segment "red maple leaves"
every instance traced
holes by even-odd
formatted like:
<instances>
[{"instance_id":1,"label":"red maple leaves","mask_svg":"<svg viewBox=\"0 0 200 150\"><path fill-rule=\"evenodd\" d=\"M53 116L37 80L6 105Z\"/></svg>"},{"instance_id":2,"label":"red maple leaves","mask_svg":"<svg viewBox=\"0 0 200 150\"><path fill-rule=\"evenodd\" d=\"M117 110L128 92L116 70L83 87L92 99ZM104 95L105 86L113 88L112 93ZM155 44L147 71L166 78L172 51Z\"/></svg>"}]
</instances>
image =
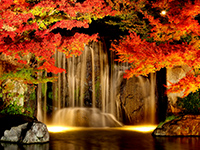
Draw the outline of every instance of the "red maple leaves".
<instances>
[{"instance_id":1,"label":"red maple leaves","mask_svg":"<svg viewBox=\"0 0 200 150\"><path fill-rule=\"evenodd\" d=\"M151 25L147 36L146 36L148 40L141 40L140 36L133 32L129 32L130 34L121 40L117 43L113 44L111 50L116 51L119 56L118 61L127 62L131 63L131 68L126 71L125 77L128 78L132 77L134 75L146 75L152 72L159 71L162 67L170 68L174 66L185 65L190 66L194 73L188 75L184 78L180 80L180 82L175 84L171 84L168 92L179 92L183 90L185 91L184 96L188 95L191 92L193 92L200 88L199 76L199 72L197 72L200 62L200 50L199 48L200 44L199 40L200 30L200 26L197 20L195 20L195 16L199 14L200 3L198 0L194 1L184 1L172 0L168 1L164 0L150 1L140 0L140 1L146 3L146 7L137 8L138 11L143 14L145 19L148 19L149 25ZM166 15L156 14L151 13L153 12L161 12L162 10L166 10Z\"/></svg>"},{"instance_id":2,"label":"red maple leaves","mask_svg":"<svg viewBox=\"0 0 200 150\"><path fill-rule=\"evenodd\" d=\"M182 92L184 93L183 96L184 97L191 93L192 92L196 92L200 87L200 75L194 76L196 75L191 74L187 74L189 75L185 75L187 76L183 78L177 83L170 83L170 85L169 86L165 86L168 88L167 93L178 93Z\"/></svg>"},{"instance_id":3,"label":"red maple leaves","mask_svg":"<svg viewBox=\"0 0 200 150\"><path fill-rule=\"evenodd\" d=\"M58 73L64 71L64 69L54 67L54 60L53 56L56 50L60 51L66 54L67 57L71 57L73 55L80 55L83 49L84 49L84 45L93 40L97 40L97 34L92 35L90 36L86 34L80 33L76 33L70 36L63 36L59 33L54 33L53 30L60 28L68 30L72 30L74 28L88 28L90 24L92 19L96 19L101 18L107 15L112 15L114 14L109 5L108 7L103 0L87 0L82 3L75 2L70 0L42 1L35 3L31 1L27 2L23 0L2 0L0 3L0 52L6 55L9 55L15 58L18 63L22 63L28 65L26 61L23 60L23 57L31 53L35 58L39 64L43 64L37 69L44 69L48 72Z\"/></svg>"},{"instance_id":4,"label":"red maple leaves","mask_svg":"<svg viewBox=\"0 0 200 150\"><path fill-rule=\"evenodd\" d=\"M117 52L119 56L118 62L119 61L132 63L132 67L131 69L126 71L126 73L125 77L128 78L132 77L134 75L145 75L145 76L152 72L158 71L162 68L165 67L170 68L174 66L179 65L186 64L192 67L200 59L197 59L199 54L197 50L192 46L187 44L188 43L174 44L166 43L157 45L155 42L150 43L145 40L141 40L139 36L135 33L130 33L127 37L119 41L119 44L112 44L112 46L111 50L113 50Z\"/></svg>"}]
</instances>

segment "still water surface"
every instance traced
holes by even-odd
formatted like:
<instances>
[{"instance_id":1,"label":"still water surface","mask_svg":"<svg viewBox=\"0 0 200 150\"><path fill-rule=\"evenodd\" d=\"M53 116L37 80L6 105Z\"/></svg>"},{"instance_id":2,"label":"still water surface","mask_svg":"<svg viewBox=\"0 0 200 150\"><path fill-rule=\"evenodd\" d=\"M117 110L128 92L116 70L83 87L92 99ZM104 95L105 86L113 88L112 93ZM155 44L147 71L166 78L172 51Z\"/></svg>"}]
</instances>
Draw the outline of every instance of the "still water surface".
<instances>
[{"instance_id":1,"label":"still water surface","mask_svg":"<svg viewBox=\"0 0 200 150\"><path fill-rule=\"evenodd\" d=\"M82 129L78 130L71 130L63 132L57 133L50 133L50 143L40 144L22 145L3 143L0 144L0 149L9 150L66 150L200 150L200 137L157 137L155 138L151 136L151 132L145 133L120 129Z\"/></svg>"}]
</instances>

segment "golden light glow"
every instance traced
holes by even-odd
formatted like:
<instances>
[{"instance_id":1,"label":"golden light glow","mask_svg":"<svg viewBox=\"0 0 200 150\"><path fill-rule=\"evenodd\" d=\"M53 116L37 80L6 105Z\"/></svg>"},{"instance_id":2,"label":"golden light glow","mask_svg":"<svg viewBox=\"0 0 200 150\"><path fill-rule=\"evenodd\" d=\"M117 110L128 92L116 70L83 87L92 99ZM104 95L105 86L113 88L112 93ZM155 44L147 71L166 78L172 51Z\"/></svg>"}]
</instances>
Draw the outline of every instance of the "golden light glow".
<instances>
[{"instance_id":1,"label":"golden light glow","mask_svg":"<svg viewBox=\"0 0 200 150\"><path fill-rule=\"evenodd\" d=\"M167 10L162 10L160 14L164 16L164 14L165 16L167 12L165 11Z\"/></svg>"},{"instance_id":2,"label":"golden light glow","mask_svg":"<svg viewBox=\"0 0 200 150\"><path fill-rule=\"evenodd\" d=\"M147 132L151 132L158 126L156 125L138 125L136 126L127 126L112 128L107 127L107 128L102 127L98 128L78 127L74 127L58 126L47 126L49 132L53 132L54 133L59 132L63 132L75 130L98 130L96 129L101 130L108 130L106 129L110 130L114 129L114 130L118 129L116 130L127 130L132 131L143 132L143 133Z\"/></svg>"},{"instance_id":3,"label":"golden light glow","mask_svg":"<svg viewBox=\"0 0 200 150\"><path fill-rule=\"evenodd\" d=\"M70 127L60 126L47 126L49 132L63 132L71 130L72 130L74 129Z\"/></svg>"},{"instance_id":4,"label":"golden light glow","mask_svg":"<svg viewBox=\"0 0 200 150\"><path fill-rule=\"evenodd\" d=\"M140 125L136 126L125 126L124 128L127 130L135 131L142 132L152 132L154 130L156 130L154 129L158 126L156 125Z\"/></svg>"}]
</instances>

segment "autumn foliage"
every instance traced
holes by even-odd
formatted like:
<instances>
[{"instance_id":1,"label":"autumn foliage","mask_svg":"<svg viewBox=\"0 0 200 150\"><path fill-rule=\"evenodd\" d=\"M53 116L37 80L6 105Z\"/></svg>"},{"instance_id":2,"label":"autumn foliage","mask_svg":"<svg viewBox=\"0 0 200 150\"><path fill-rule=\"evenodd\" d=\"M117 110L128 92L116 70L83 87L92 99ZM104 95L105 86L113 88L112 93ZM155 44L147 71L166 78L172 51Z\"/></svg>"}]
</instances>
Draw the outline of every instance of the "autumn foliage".
<instances>
[{"instance_id":1,"label":"autumn foliage","mask_svg":"<svg viewBox=\"0 0 200 150\"><path fill-rule=\"evenodd\" d=\"M185 90L185 96L191 92L196 91L200 86L199 74L200 62L199 58L200 54L199 48L200 44L199 40L200 30L200 26L197 19L200 8L200 1L196 0L104 0L87 0L80 2L72 0L0 0L0 51L1 55L5 55L12 59L22 67L27 68L31 67L37 70L45 70L48 72L57 73L65 71L64 69L55 67L55 61L53 57L56 50L65 53L67 58L72 56L80 55L86 44L98 38L98 34L89 35L81 32L76 29L88 28L90 23L94 20L102 19L106 16L113 16L107 23L113 25L117 25L122 31L128 31L129 35L125 36L120 40L113 42L111 50L115 51L119 56L118 61L131 63L131 68L126 72L125 77L129 78L135 75L148 75L149 73L159 71L162 67L171 68L178 65L187 65L191 67L191 71L179 83L171 85L169 92L177 92ZM61 33L64 31L70 32L70 34ZM166 10L166 14L160 13ZM34 63L30 59L34 59Z\"/></svg>"},{"instance_id":2,"label":"autumn foliage","mask_svg":"<svg viewBox=\"0 0 200 150\"><path fill-rule=\"evenodd\" d=\"M129 30L129 35L123 38L119 41L115 41L112 45L111 50L115 51L119 56L118 61L124 62L128 62L131 64L131 68L126 71L125 77L128 78L132 77L134 75L147 75L151 72L155 72L165 67L168 68L172 68L173 66L186 65L191 66L191 71L187 74L185 78L181 79L179 83L172 84L167 88L169 88L168 92L176 92L185 91L184 96L188 95L191 92L195 92L200 86L200 76L199 71L200 65L200 48L199 50L200 42L199 38L200 32L200 26L197 19L200 8L200 1L196 0L192 1L188 0L161 0L151 1L139 0L140 5L135 6L133 10L138 12L142 15L141 19L146 21L149 25L147 34L145 36L143 32ZM166 14L162 14L161 11L166 11ZM135 3L132 1L127 1L130 3ZM141 24L141 28L142 26L145 24Z\"/></svg>"},{"instance_id":3,"label":"autumn foliage","mask_svg":"<svg viewBox=\"0 0 200 150\"><path fill-rule=\"evenodd\" d=\"M109 6L102 0L87 0L81 3L70 0L43 0L39 1L33 0L0 0L0 51L1 55L11 56L17 63L21 63L25 67L29 66L33 66L31 61L27 61L26 56L31 56L37 61L37 65L40 68L34 67L37 69L44 69L48 72L58 73L65 71L64 69L55 67L54 65L55 63L53 56L56 50L60 51L66 54L66 57L70 57L74 55L80 55L84 49L84 45L93 40L97 40L98 34L89 35L75 31L70 35L62 35L59 31L55 32L55 30L64 29L67 31L71 31L75 28L88 28L90 23L94 20L101 18L105 16L114 14Z\"/></svg>"}]
</instances>

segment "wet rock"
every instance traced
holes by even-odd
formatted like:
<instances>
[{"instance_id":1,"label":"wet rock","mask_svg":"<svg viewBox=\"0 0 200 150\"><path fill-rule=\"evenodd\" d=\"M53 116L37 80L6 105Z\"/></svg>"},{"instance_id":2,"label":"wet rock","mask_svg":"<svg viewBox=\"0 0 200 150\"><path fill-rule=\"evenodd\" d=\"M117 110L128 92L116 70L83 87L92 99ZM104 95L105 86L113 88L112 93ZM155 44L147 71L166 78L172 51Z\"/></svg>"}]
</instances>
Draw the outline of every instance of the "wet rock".
<instances>
[{"instance_id":1,"label":"wet rock","mask_svg":"<svg viewBox=\"0 0 200 150\"><path fill-rule=\"evenodd\" d=\"M41 143L48 142L49 140L49 133L47 128L45 124L34 119L31 119L31 118L18 115L2 115L1 113L0 118L0 123L1 121L0 128L0 141L8 142L27 143L25 144L36 143Z\"/></svg>"},{"instance_id":2,"label":"wet rock","mask_svg":"<svg viewBox=\"0 0 200 150\"><path fill-rule=\"evenodd\" d=\"M144 93L143 90L144 90L139 80L140 79L136 77L132 77L123 84L123 88L120 96L122 109L124 111L124 115L123 119L125 124L140 124L145 122L145 101L149 99L149 95L150 95L148 87L150 87L150 86L147 79L146 81L144 77L144 86L146 87Z\"/></svg>"},{"instance_id":3,"label":"wet rock","mask_svg":"<svg viewBox=\"0 0 200 150\"><path fill-rule=\"evenodd\" d=\"M22 131L26 129L28 124L29 123L25 123L25 124L20 125L16 127L13 127L9 130L5 130L4 134L5 135L1 137L1 141L17 142L21 141L20 140Z\"/></svg>"},{"instance_id":4,"label":"wet rock","mask_svg":"<svg viewBox=\"0 0 200 150\"><path fill-rule=\"evenodd\" d=\"M200 136L200 115L185 115L183 116L178 118L167 122L162 125L161 127L155 129L153 133L151 134L154 136Z\"/></svg>"},{"instance_id":5,"label":"wet rock","mask_svg":"<svg viewBox=\"0 0 200 150\"><path fill-rule=\"evenodd\" d=\"M34 122L31 127L26 133L24 138L23 139L22 143L41 143L48 142L49 140L49 133L47 128L46 125L40 122Z\"/></svg>"},{"instance_id":6,"label":"wet rock","mask_svg":"<svg viewBox=\"0 0 200 150\"><path fill-rule=\"evenodd\" d=\"M21 125L25 123L30 123L34 121L35 120L37 120L30 117L19 115L12 115L4 114L0 114L0 136L1 138L4 134L5 129L6 130L10 130L13 126L14 127Z\"/></svg>"}]
</instances>

